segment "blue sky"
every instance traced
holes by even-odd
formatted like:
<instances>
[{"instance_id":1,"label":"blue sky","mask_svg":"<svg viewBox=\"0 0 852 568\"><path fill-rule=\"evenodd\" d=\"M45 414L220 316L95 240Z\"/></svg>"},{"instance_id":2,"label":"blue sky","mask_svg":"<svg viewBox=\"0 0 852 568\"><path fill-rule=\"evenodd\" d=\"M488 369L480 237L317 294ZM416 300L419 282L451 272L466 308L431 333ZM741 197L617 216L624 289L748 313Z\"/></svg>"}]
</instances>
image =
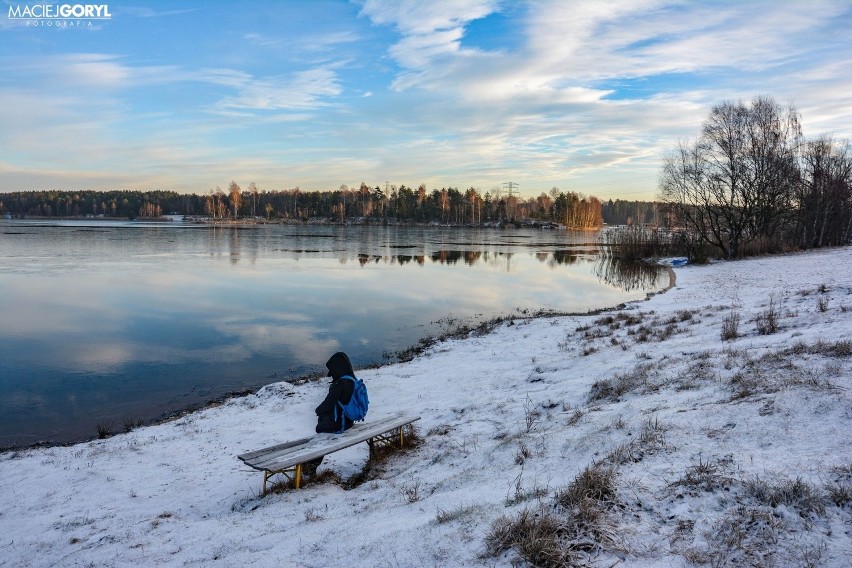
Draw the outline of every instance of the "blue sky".
<instances>
[{"instance_id":1,"label":"blue sky","mask_svg":"<svg viewBox=\"0 0 852 568\"><path fill-rule=\"evenodd\" d=\"M9 11L36 4L1 0L0 31L0 191L55 189L160 189L204 193L235 180L244 187L254 181L261 190L329 190L344 184L475 187L487 192L513 181L527 197L556 187L603 198L654 199L662 157L683 139L694 138L713 104L765 95L799 108L805 134L852 138L852 1L690 2L651 0L501 2L497 0L420 1L107 1L110 18L56 28L55 21L11 19Z\"/></svg>"}]
</instances>

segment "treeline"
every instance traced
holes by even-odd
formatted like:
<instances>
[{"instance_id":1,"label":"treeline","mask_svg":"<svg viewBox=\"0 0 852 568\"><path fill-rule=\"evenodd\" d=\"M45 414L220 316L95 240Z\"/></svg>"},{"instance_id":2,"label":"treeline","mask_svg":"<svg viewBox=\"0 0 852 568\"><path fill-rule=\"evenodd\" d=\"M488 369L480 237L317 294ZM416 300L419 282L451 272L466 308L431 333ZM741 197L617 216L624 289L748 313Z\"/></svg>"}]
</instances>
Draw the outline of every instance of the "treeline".
<instances>
[{"instance_id":1,"label":"treeline","mask_svg":"<svg viewBox=\"0 0 852 568\"><path fill-rule=\"evenodd\" d=\"M712 109L695 141L682 143L665 160L660 184L661 198L678 225L686 230L692 242L692 254L699 257L708 252L729 258L797 248L801 249L848 244L852 238L852 154L848 141L840 141L824 136L809 140L802 135L800 115L794 107L783 108L770 97L757 97L749 105L742 102L723 102Z\"/></svg>"},{"instance_id":2,"label":"treeline","mask_svg":"<svg viewBox=\"0 0 852 568\"><path fill-rule=\"evenodd\" d=\"M8 214L18 217L34 216L39 217L74 217L97 216L120 218L152 218L171 213L190 215L202 215L204 208L204 199L194 195L185 195L170 191L151 191L147 192L131 191L30 191L0 194L0 214Z\"/></svg>"},{"instance_id":3,"label":"treeline","mask_svg":"<svg viewBox=\"0 0 852 568\"><path fill-rule=\"evenodd\" d=\"M244 189L233 181L226 191L218 188L205 195L183 194L167 191L89 191L67 192L60 191L14 192L0 195L0 213L16 216L65 217L96 216L123 218L144 218L173 214L237 220L254 218L307 221L311 219L322 218L337 222L358 220L460 224L511 223L525 222L556 223L572 228L595 228L603 224L602 205L598 199L556 189L533 198L522 198L515 195L502 195L500 191L482 193L473 187L463 192L453 187L429 190L423 185L415 189L403 185L372 188L363 183L357 190L344 185L333 191L303 191L298 188L274 191L260 191L253 182Z\"/></svg>"}]
</instances>

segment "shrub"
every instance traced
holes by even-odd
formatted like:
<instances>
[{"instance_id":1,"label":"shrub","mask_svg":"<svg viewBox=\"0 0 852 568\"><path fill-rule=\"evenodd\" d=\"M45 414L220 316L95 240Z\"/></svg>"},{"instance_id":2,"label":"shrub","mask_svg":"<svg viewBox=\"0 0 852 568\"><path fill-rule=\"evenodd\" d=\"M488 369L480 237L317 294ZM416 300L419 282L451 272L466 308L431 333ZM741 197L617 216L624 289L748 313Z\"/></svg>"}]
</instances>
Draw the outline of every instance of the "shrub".
<instances>
[{"instance_id":1,"label":"shrub","mask_svg":"<svg viewBox=\"0 0 852 568\"><path fill-rule=\"evenodd\" d=\"M763 312L762 312L756 317L755 322L757 330L760 335L765 335L772 334L778 331L778 312L775 306L774 300L771 297L769 307Z\"/></svg>"},{"instance_id":2,"label":"shrub","mask_svg":"<svg viewBox=\"0 0 852 568\"><path fill-rule=\"evenodd\" d=\"M614 257L630 261L634 261L667 255L671 249L671 235L663 229L638 226L630 226L611 230L605 232L604 237L606 243L609 247L610 252Z\"/></svg>"},{"instance_id":3,"label":"shrub","mask_svg":"<svg viewBox=\"0 0 852 568\"><path fill-rule=\"evenodd\" d=\"M123 426L124 432L126 433L130 432L135 429L144 425L144 421L140 418L129 418L124 421Z\"/></svg>"},{"instance_id":4,"label":"shrub","mask_svg":"<svg viewBox=\"0 0 852 568\"><path fill-rule=\"evenodd\" d=\"M721 333L721 339L724 341L732 340L738 337L738 332L740 317L738 313L733 310L730 313L724 320Z\"/></svg>"},{"instance_id":5,"label":"shrub","mask_svg":"<svg viewBox=\"0 0 852 568\"><path fill-rule=\"evenodd\" d=\"M97 435L98 439L104 439L108 438L113 435L113 430L112 423L108 422L103 423L98 423L96 426Z\"/></svg>"}]
</instances>

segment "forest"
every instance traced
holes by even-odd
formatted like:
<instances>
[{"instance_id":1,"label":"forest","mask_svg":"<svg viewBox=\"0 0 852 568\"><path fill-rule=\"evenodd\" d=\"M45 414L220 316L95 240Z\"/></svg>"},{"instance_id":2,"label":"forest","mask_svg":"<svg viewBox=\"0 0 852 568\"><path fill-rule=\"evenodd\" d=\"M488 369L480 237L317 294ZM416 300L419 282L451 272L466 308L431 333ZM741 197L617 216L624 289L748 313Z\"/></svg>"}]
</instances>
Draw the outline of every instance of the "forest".
<instances>
[{"instance_id":1,"label":"forest","mask_svg":"<svg viewBox=\"0 0 852 568\"><path fill-rule=\"evenodd\" d=\"M453 187L428 191L424 184L415 189L403 185L372 188L363 183L357 190L344 185L333 191L303 191L299 188L261 192L253 182L244 189L232 181L226 191L218 187L203 195L178 193L171 191L28 191L0 194L0 214L15 217L56 217L155 218L165 214L205 217L215 220L232 220L305 221L323 219L333 222L387 222L474 225L497 223L554 223L580 229L600 227L605 220L601 214L606 205L596 198L554 189L537 197L523 198L513 194L502 195L500 191L481 193L472 187L463 192ZM638 205L623 208L635 212Z\"/></svg>"}]
</instances>

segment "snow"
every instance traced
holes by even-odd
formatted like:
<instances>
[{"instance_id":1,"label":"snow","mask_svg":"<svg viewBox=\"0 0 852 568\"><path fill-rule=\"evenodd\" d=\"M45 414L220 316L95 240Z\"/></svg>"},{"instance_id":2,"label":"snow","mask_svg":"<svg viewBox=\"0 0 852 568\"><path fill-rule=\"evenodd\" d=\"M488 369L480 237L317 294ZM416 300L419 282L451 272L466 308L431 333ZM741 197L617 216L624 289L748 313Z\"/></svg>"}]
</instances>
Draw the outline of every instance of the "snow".
<instances>
[{"instance_id":1,"label":"snow","mask_svg":"<svg viewBox=\"0 0 852 568\"><path fill-rule=\"evenodd\" d=\"M369 387L372 418L401 411L422 415L417 425L423 443L376 466L364 483L348 489L330 479L260 497L262 474L243 465L236 455L313 433L313 409L326 393L325 381L271 384L256 393L161 424L74 446L33 449L0 454L0 566L405 566L514 566L520 557L516 548L490 555L485 541L497 518L515 518L522 510L555 510L554 495L596 462L614 465L618 501L605 513L609 539L587 553L600 566L776 565L849 567L852 556L852 449L850 445L852 356L852 247L676 268L676 286L662 294L601 314L513 320L488 334L439 342L413 361L358 371ZM328 456L322 467L346 480L361 472L367 459L366 443ZM755 318L767 315L772 306L779 329L759 335ZM722 328L732 315L739 317L738 338L722 340Z\"/></svg>"}]
</instances>

